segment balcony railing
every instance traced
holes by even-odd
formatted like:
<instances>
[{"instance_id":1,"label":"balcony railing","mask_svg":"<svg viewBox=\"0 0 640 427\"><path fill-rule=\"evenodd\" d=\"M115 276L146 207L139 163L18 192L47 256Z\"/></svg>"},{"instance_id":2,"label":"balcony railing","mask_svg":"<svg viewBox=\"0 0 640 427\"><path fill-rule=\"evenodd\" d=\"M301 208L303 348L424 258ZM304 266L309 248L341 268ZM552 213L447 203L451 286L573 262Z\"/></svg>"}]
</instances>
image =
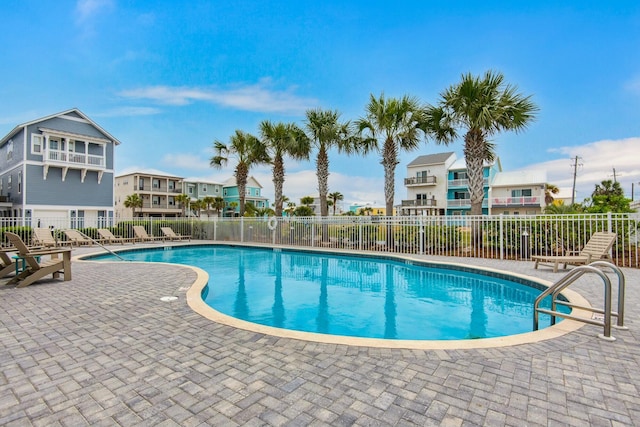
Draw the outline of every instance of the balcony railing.
<instances>
[{"instance_id":1,"label":"balcony railing","mask_svg":"<svg viewBox=\"0 0 640 427\"><path fill-rule=\"evenodd\" d=\"M94 169L105 169L105 160L104 156L92 155L92 154L69 152L58 150L46 150L45 162L51 162L59 164L63 164L88 167Z\"/></svg>"},{"instance_id":2,"label":"balcony railing","mask_svg":"<svg viewBox=\"0 0 640 427\"><path fill-rule=\"evenodd\" d=\"M418 199L414 200L402 200L402 207L409 207L413 206L417 207L422 206L433 206L433 207L437 206L437 200L433 199Z\"/></svg>"},{"instance_id":3,"label":"balcony railing","mask_svg":"<svg viewBox=\"0 0 640 427\"><path fill-rule=\"evenodd\" d=\"M467 179L451 179L449 180L448 181L448 186L451 187L469 187L469 180ZM483 186L488 186L488 182L489 184L488 178L484 178L483 181Z\"/></svg>"},{"instance_id":4,"label":"balcony railing","mask_svg":"<svg viewBox=\"0 0 640 427\"><path fill-rule=\"evenodd\" d=\"M541 206L543 199L539 197L502 197L500 198L491 198L492 206Z\"/></svg>"},{"instance_id":5,"label":"balcony railing","mask_svg":"<svg viewBox=\"0 0 640 427\"><path fill-rule=\"evenodd\" d=\"M425 176L423 177L415 177L405 178L404 181L404 185L433 185L437 184L437 177L435 176Z\"/></svg>"},{"instance_id":6,"label":"balcony railing","mask_svg":"<svg viewBox=\"0 0 640 427\"><path fill-rule=\"evenodd\" d=\"M471 205L471 200L469 199L448 199L447 201L447 205L449 208L456 207L470 207ZM482 207L488 207L488 202L486 198L484 198L482 203Z\"/></svg>"}]
</instances>

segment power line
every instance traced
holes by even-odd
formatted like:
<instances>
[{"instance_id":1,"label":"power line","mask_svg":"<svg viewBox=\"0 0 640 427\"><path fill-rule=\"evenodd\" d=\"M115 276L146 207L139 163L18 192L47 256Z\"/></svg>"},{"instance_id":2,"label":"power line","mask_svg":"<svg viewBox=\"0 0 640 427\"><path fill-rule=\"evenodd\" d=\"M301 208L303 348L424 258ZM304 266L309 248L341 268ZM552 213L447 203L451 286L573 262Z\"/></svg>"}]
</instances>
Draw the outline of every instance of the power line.
<instances>
[{"instance_id":1,"label":"power line","mask_svg":"<svg viewBox=\"0 0 640 427\"><path fill-rule=\"evenodd\" d=\"M572 194L571 205L574 205L575 201L575 195L576 181L577 171L578 167L583 165L582 163L578 163L578 160L581 159L579 156L575 156L574 162L572 166L573 166L573 181Z\"/></svg>"}]
</instances>

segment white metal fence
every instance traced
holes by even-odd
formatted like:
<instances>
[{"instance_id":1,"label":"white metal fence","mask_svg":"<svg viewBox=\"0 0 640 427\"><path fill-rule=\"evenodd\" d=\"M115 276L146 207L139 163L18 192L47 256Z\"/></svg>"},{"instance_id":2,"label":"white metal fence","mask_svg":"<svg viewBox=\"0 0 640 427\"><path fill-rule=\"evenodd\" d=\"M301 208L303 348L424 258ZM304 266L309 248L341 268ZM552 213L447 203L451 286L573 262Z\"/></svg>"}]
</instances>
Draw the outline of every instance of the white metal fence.
<instances>
[{"instance_id":1,"label":"white metal fence","mask_svg":"<svg viewBox=\"0 0 640 427\"><path fill-rule=\"evenodd\" d=\"M108 228L113 234L127 238L134 238L133 225L143 225L150 235L162 236L161 227L170 227L178 234L191 236L195 240L204 240L347 249L366 251L505 259L528 259L533 255L559 255L571 251L579 251L595 231L611 231L618 235L611 254L613 260L618 266L639 267L638 241L640 230L640 214L586 214L582 215L492 216L416 216L390 217L358 216L270 218L212 218L201 220L194 218L163 219L159 218L132 218L128 219L98 218L98 223L86 224L79 218L46 219L48 227L57 230L75 228L98 240L97 228ZM39 226L32 219L0 218L1 231L11 230L21 232L25 239L29 239L31 228Z\"/></svg>"}]
</instances>

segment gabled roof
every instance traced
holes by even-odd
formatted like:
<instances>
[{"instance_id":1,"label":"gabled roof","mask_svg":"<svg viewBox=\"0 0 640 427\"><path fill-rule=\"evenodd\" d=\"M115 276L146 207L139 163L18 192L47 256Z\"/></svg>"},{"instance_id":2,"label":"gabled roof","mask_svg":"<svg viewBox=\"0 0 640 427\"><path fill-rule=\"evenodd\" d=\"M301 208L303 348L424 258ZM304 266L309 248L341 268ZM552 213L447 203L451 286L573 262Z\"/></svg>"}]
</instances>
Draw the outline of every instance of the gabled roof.
<instances>
[{"instance_id":1,"label":"gabled roof","mask_svg":"<svg viewBox=\"0 0 640 427\"><path fill-rule=\"evenodd\" d=\"M503 172L498 172L495 177L492 183L492 187L502 187L530 185L544 185L547 181L547 175L545 170L532 170L526 170Z\"/></svg>"},{"instance_id":2,"label":"gabled roof","mask_svg":"<svg viewBox=\"0 0 640 427\"><path fill-rule=\"evenodd\" d=\"M420 166L425 165L444 164L450 157L454 157L456 156L454 152L447 152L441 153L427 155L423 155L418 157L408 164L407 166Z\"/></svg>"},{"instance_id":3,"label":"gabled roof","mask_svg":"<svg viewBox=\"0 0 640 427\"><path fill-rule=\"evenodd\" d=\"M85 120L110 139L115 145L119 145L120 141L113 136L92 120L78 109L76 107L68 110L30 121L18 125L4 137L0 141L0 146L3 145L23 128L35 124L54 118L67 116L73 113Z\"/></svg>"},{"instance_id":4,"label":"gabled roof","mask_svg":"<svg viewBox=\"0 0 640 427\"><path fill-rule=\"evenodd\" d=\"M133 175L146 175L163 177L174 178L182 180L183 178L179 176L168 173L155 169L150 169L145 168L141 169L133 169L129 171L125 171L116 176L116 178Z\"/></svg>"},{"instance_id":5,"label":"gabled roof","mask_svg":"<svg viewBox=\"0 0 640 427\"><path fill-rule=\"evenodd\" d=\"M215 181L198 178L192 177L188 178L184 178L183 180L185 183L200 184L221 185L222 185L222 183Z\"/></svg>"},{"instance_id":6,"label":"gabled roof","mask_svg":"<svg viewBox=\"0 0 640 427\"><path fill-rule=\"evenodd\" d=\"M247 187L262 188L263 188L259 182L252 176L249 176L247 180ZM232 176L232 177L228 179L223 183L223 187L236 187L237 185L235 176Z\"/></svg>"}]
</instances>

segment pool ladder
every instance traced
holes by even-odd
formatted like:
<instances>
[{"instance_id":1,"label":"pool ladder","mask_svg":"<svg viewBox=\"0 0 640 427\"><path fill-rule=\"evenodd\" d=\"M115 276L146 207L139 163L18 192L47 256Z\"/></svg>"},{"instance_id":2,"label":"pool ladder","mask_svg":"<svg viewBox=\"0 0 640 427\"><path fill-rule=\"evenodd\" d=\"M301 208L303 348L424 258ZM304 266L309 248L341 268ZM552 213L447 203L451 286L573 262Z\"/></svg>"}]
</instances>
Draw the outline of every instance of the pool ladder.
<instances>
[{"instance_id":1,"label":"pool ladder","mask_svg":"<svg viewBox=\"0 0 640 427\"><path fill-rule=\"evenodd\" d=\"M579 266L573 269L562 278L538 296L534 304L533 330L538 330L539 324L539 313L550 314L552 326L556 323L556 317L560 317L574 320L603 327L603 334L597 335L605 340L614 341L615 337L611 337L612 317L617 317L615 328L620 329L628 329L624 324L624 311L625 279L621 270L615 265L606 261L595 261L588 265ZM577 305L558 298L559 294L578 279L589 272L597 275L602 279L604 286L604 308L602 309ZM604 315L602 320L592 317L588 318L562 313L557 310L558 305L579 309ZM617 312L612 311L612 287L610 278L603 272L603 268L608 268L614 272L618 279L618 291ZM552 299L551 309L540 308L543 299L550 295Z\"/></svg>"}]
</instances>

